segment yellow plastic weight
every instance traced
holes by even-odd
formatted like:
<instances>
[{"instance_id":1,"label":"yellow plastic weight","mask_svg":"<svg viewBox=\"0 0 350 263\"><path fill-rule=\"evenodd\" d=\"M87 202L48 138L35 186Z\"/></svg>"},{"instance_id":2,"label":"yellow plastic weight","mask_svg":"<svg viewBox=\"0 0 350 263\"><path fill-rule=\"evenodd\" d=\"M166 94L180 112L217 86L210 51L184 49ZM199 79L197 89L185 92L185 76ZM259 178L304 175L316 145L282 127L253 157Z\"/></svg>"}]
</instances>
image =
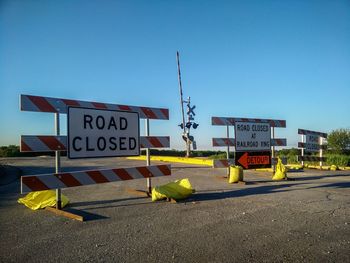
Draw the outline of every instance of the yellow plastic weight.
<instances>
[{"instance_id":1,"label":"yellow plastic weight","mask_svg":"<svg viewBox=\"0 0 350 263\"><path fill-rule=\"evenodd\" d=\"M28 193L25 197L21 198L18 199L18 203L24 204L24 205L33 210L42 209L46 207L54 207L56 204L56 194L54 190L46 190L44 191L40 191L32 192ZM62 208L66 206L69 202L69 200L66 196L62 194L61 197L62 204Z\"/></svg>"},{"instance_id":2,"label":"yellow plastic weight","mask_svg":"<svg viewBox=\"0 0 350 263\"><path fill-rule=\"evenodd\" d=\"M164 185L158 186L152 189L152 201L163 200L161 199L170 198L177 200L184 199L188 197L193 193L196 191L192 188L192 187L190 182L188 178L178 180Z\"/></svg>"},{"instance_id":3,"label":"yellow plastic weight","mask_svg":"<svg viewBox=\"0 0 350 263\"><path fill-rule=\"evenodd\" d=\"M278 160L276 167L276 171L272 178L272 180L276 181L283 180L286 178L286 168L282 163L281 159L279 157Z\"/></svg>"},{"instance_id":4,"label":"yellow plastic weight","mask_svg":"<svg viewBox=\"0 0 350 263\"><path fill-rule=\"evenodd\" d=\"M243 168L239 166L230 166L230 170L229 183L238 183L239 181L243 181Z\"/></svg>"}]
</instances>

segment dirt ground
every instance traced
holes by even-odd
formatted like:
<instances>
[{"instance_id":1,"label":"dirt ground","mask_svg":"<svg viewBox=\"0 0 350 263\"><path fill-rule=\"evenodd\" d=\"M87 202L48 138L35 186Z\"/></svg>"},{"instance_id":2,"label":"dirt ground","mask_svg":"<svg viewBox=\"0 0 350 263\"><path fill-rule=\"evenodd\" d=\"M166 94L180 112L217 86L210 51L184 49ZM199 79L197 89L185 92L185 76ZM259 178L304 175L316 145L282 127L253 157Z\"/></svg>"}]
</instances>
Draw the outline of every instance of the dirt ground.
<instances>
[{"instance_id":1,"label":"dirt ground","mask_svg":"<svg viewBox=\"0 0 350 263\"><path fill-rule=\"evenodd\" d=\"M21 197L19 180L0 187L0 262L350 262L350 171L325 171L309 170L287 174L293 181L271 182L271 174L265 172L245 171L244 178L247 184L228 184L224 178L225 170L181 164L172 164L172 176L152 179L152 185L158 185L182 178L189 178L197 192L188 199L174 204L166 201L153 202L145 196L136 193L131 189L146 189L146 180L142 179L65 189L61 191L70 199L69 209L85 214L88 221L80 222L57 216L45 210L32 211L16 202ZM99 167L131 167L144 165L145 161L133 161L122 158L109 158L78 161L61 160L65 171L92 169ZM49 157L9 158L0 162L20 168L25 175L53 172L54 159Z\"/></svg>"}]
</instances>

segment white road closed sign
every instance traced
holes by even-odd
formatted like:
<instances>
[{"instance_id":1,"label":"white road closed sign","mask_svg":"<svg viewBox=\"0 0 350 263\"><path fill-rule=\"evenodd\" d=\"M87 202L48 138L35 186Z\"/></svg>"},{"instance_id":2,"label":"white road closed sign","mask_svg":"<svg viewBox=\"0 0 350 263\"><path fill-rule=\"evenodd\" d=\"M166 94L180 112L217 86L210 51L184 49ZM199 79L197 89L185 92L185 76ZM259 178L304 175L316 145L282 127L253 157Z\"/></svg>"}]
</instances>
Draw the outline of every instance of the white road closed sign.
<instances>
[{"instance_id":1,"label":"white road closed sign","mask_svg":"<svg viewBox=\"0 0 350 263\"><path fill-rule=\"evenodd\" d=\"M131 112L107 110L95 109L76 107L69 107L67 116L68 122L68 158L110 157L125 156L135 156L140 155L140 145L139 116L137 112Z\"/></svg>"},{"instance_id":2,"label":"white road closed sign","mask_svg":"<svg viewBox=\"0 0 350 263\"><path fill-rule=\"evenodd\" d=\"M320 137L318 135L308 134L306 136L305 151L312 152L318 152L320 148L319 143L319 141Z\"/></svg>"},{"instance_id":3,"label":"white road closed sign","mask_svg":"<svg viewBox=\"0 0 350 263\"><path fill-rule=\"evenodd\" d=\"M236 151L271 151L271 134L270 123L242 122L235 122L235 141Z\"/></svg>"}]
</instances>

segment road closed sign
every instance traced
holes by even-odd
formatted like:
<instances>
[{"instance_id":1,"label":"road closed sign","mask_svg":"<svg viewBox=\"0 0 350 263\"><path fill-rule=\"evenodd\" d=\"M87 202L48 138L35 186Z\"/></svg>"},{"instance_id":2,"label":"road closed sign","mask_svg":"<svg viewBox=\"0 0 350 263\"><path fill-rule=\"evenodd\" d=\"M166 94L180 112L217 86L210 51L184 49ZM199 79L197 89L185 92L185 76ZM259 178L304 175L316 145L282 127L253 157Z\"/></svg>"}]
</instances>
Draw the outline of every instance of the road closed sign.
<instances>
[{"instance_id":1,"label":"road closed sign","mask_svg":"<svg viewBox=\"0 0 350 263\"><path fill-rule=\"evenodd\" d=\"M81 158L104 157L133 156L140 155L140 142L139 119L139 114L135 112L118 111L75 107L69 107L67 116L68 124L68 158Z\"/></svg>"},{"instance_id":2,"label":"road closed sign","mask_svg":"<svg viewBox=\"0 0 350 263\"><path fill-rule=\"evenodd\" d=\"M245 122L235 122L235 143L236 151L238 152L253 151L257 152L258 151L271 151L271 129L269 123Z\"/></svg>"},{"instance_id":3,"label":"road closed sign","mask_svg":"<svg viewBox=\"0 0 350 263\"><path fill-rule=\"evenodd\" d=\"M306 138L305 151L312 152L318 152L320 148L319 143L320 137L318 135L312 134L306 134Z\"/></svg>"}]
</instances>

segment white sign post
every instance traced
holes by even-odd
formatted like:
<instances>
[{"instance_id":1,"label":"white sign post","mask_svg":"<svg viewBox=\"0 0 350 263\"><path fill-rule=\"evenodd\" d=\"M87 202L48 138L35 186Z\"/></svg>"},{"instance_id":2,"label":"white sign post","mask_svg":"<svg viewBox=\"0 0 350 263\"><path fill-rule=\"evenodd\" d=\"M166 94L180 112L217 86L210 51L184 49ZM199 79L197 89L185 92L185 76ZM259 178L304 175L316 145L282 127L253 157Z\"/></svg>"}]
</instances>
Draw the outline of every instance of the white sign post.
<instances>
[{"instance_id":1,"label":"white sign post","mask_svg":"<svg viewBox=\"0 0 350 263\"><path fill-rule=\"evenodd\" d=\"M235 139L236 151L271 151L271 128L269 123L245 122L235 122Z\"/></svg>"},{"instance_id":2,"label":"white sign post","mask_svg":"<svg viewBox=\"0 0 350 263\"><path fill-rule=\"evenodd\" d=\"M69 107L67 119L68 121L68 158L72 159L77 158L109 157L132 156L136 156L140 155L140 141L139 118L139 114L135 112L120 111L96 109L76 107Z\"/></svg>"}]
</instances>

